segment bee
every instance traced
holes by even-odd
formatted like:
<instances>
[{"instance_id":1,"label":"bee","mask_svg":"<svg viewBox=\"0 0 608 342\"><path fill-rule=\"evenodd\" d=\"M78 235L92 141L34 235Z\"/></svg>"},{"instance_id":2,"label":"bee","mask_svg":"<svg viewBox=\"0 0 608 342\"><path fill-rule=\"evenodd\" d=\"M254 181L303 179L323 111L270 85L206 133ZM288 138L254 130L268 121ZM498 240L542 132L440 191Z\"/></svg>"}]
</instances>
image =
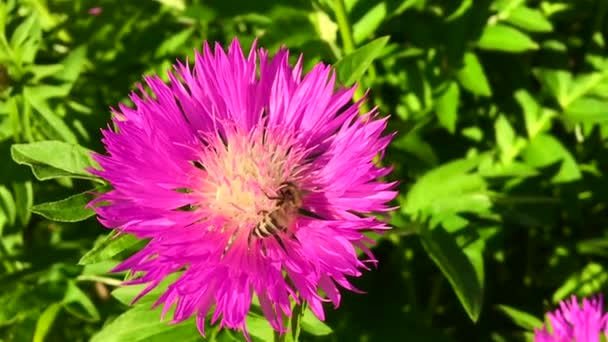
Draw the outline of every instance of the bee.
<instances>
[{"instance_id":1,"label":"bee","mask_svg":"<svg viewBox=\"0 0 608 342\"><path fill-rule=\"evenodd\" d=\"M300 209L302 205L302 192L296 185L291 182L282 182L277 191L277 196L270 196L266 195L270 200L275 200L275 207L270 210L263 210L259 212L263 218L254 226L249 235L248 240L249 246L254 238L266 238L272 236L276 239L280 246L285 250L285 246L279 236L279 232L286 233Z\"/></svg>"},{"instance_id":2,"label":"bee","mask_svg":"<svg viewBox=\"0 0 608 342\"><path fill-rule=\"evenodd\" d=\"M276 192L278 194L274 196L265 195L271 200L275 200L274 207L270 210L262 210L258 213L262 218L254 227L250 232L248 238L248 246L250 246L254 238L259 238L263 239L272 236L274 237L283 250L286 250L284 243L279 236L279 232L287 233L296 216L301 209L302 203L302 191L296 185L291 182L282 182ZM236 230L230 237L222 253L221 258L223 258L232 245L238 232Z\"/></svg>"}]
</instances>

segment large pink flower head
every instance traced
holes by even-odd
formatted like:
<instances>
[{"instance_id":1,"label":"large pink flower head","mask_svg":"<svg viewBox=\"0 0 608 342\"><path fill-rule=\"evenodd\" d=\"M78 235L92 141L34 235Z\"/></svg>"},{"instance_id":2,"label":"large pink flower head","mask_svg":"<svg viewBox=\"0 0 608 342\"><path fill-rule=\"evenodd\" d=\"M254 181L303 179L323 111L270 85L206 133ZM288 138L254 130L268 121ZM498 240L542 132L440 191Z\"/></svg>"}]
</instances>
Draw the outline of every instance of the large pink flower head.
<instances>
[{"instance_id":1,"label":"large pink flower head","mask_svg":"<svg viewBox=\"0 0 608 342\"><path fill-rule=\"evenodd\" d=\"M108 154L94 156L102 168L93 172L107 180L114 189L98 197L96 210L103 225L150 241L143 249L118 266L115 271L131 270L136 277L129 284L149 284L141 295L151 290L172 272L184 271L158 300L166 311L175 303L174 322L180 322L195 314L199 330L204 333L205 316L212 310L211 321L246 333L245 319L255 295L264 314L275 330L285 332L284 317L292 314L291 303L306 302L319 319L324 319L323 302L330 301L336 308L340 302L340 288L355 290L347 277L357 277L375 260L367 246L373 242L363 232L385 230L387 226L368 213L388 210L387 203L396 196L395 184L380 181L391 169L374 165L374 158L385 150L392 137L383 135L387 118L378 119L376 109L364 115L359 114L361 101L352 103L354 88L337 88L334 70L321 62L303 77L301 57L295 66L289 65L287 49L280 49L272 59L265 50L253 48L246 58L236 39L226 53L217 43L213 52L206 42L202 54L196 52L194 67L178 62L168 84L157 77L145 77L149 90L140 85L140 92L130 94L135 108L120 105L113 119L114 129L103 130L103 140ZM359 260L358 251L364 252L367 260Z\"/></svg>"},{"instance_id":2,"label":"large pink flower head","mask_svg":"<svg viewBox=\"0 0 608 342\"><path fill-rule=\"evenodd\" d=\"M565 300L560 303L560 307L553 312L547 314L550 323L550 327L545 326L541 329L535 329L534 342L599 342L603 334L608 339L608 313L604 312L603 307L603 298L600 296L590 299L584 299L581 306L575 296L572 296L570 300Z\"/></svg>"}]
</instances>

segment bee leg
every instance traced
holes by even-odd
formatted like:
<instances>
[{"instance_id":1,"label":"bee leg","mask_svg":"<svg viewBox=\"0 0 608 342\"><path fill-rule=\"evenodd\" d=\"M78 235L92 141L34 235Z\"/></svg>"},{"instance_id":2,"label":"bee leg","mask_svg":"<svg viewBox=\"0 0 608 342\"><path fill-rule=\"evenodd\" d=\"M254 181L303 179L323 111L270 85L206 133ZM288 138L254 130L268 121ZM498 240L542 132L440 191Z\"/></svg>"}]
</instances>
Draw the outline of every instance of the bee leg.
<instances>
[{"instance_id":1,"label":"bee leg","mask_svg":"<svg viewBox=\"0 0 608 342\"><path fill-rule=\"evenodd\" d=\"M280 237L276 234L273 234L273 236L285 253L287 253L287 250L283 242Z\"/></svg>"},{"instance_id":2,"label":"bee leg","mask_svg":"<svg viewBox=\"0 0 608 342\"><path fill-rule=\"evenodd\" d=\"M253 236L253 232L250 232L248 236L248 249L250 249L252 241Z\"/></svg>"},{"instance_id":3,"label":"bee leg","mask_svg":"<svg viewBox=\"0 0 608 342\"><path fill-rule=\"evenodd\" d=\"M261 248L261 252L264 257L267 257L268 254L267 251L265 244L262 242L260 242Z\"/></svg>"}]
</instances>

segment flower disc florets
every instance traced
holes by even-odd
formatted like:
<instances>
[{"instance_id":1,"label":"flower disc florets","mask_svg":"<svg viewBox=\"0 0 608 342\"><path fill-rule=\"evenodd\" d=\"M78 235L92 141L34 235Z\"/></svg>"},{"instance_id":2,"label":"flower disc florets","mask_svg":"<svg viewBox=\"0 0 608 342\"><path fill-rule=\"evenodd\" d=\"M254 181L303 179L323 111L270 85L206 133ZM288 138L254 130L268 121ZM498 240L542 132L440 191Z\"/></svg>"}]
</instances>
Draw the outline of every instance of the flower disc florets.
<instances>
[{"instance_id":1,"label":"flower disc florets","mask_svg":"<svg viewBox=\"0 0 608 342\"><path fill-rule=\"evenodd\" d=\"M165 312L175 304L174 323L195 315L202 334L208 312L214 311L210 321L246 332L245 319L255 295L265 316L276 330L284 332L284 317L292 314L291 303L305 301L319 318L325 318L321 302L330 301L337 307L340 301L339 287L354 290L347 277L358 277L367 266L358 257L358 249L367 255L367 262L376 262L366 245L373 242L362 233L387 229L385 224L366 214L388 210L386 203L395 197L394 184L378 181L391 170L375 166L373 159L387 147L391 137L382 135L387 119L376 119L376 111L359 115L360 102L352 102L354 88L336 89L334 73L329 66L318 64L303 78L301 60L293 67L288 64L288 50L282 49L271 59L263 49L254 49L246 59L236 40L226 54L218 44L213 52L206 43L202 55L197 52L194 67L178 63L168 85L155 76L145 78L152 96L140 85L140 94L130 94L135 108L120 105L113 120L115 128L102 131L107 154L94 156L103 169L92 171L107 180L114 188L93 201L100 220L105 226L149 240L146 247L119 265L116 270L131 270L136 277L128 283L148 285L141 295L147 293L173 272L183 272L158 300Z\"/></svg>"}]
</instances>

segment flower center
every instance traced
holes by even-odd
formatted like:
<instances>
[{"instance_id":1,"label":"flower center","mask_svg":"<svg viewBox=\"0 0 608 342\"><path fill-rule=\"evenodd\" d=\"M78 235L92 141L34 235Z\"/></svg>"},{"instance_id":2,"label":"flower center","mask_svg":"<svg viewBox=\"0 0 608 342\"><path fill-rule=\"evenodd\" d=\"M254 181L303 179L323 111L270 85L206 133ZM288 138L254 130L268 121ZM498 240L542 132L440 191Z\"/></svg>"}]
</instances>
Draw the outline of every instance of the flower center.
<instances>
[{"instance_id":1,"label":"flower center","mask_svg":"<svg viewBox=\"0 0 608 342\"><path fill-rule=\"evenodd\" d=\"M262 129L257 129L250 133L229 132L225 137L216 137L208 140L209 144L202 153L200 161L206 172L197 191L200 195L200 204L210 215L222 217L228 221L232 227L240 228L245 226L252 227L265 220L270 220L267 215L286 202L282 199L286 193L284 184L296 184L301 170L299 166L303 154L292 147L291 139L287 137L277 136L272 137Z\"/></svg>"}]
</instances>

